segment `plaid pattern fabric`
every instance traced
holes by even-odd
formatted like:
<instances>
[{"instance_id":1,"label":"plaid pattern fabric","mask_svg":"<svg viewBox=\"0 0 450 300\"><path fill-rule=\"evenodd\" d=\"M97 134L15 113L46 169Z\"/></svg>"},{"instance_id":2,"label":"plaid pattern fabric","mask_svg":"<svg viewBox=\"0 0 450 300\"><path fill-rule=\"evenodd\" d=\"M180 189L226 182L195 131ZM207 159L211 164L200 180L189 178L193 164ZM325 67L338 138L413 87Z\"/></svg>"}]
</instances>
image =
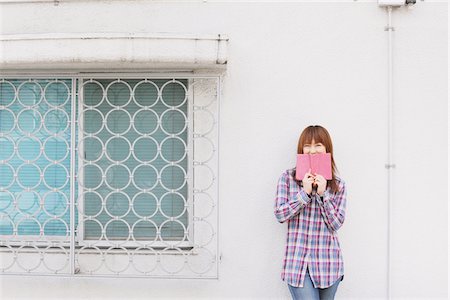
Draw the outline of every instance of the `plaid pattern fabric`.
<instances>
[{"instance_id":1,"label":"plaid pattern fabric","mask_svg":"<svg viewBox=\"0 0 450 300\"><path fill-rule=\"evenodd\" d=\"M346 193L345 182L338 177L339 189L338 193L332 193L329 186L324 193L323 198L317 195L311 197L303 190L303 186L295 181L294 176L295 168L284 171L280 177L277 185L274 212L278 222L283 223L287 221L288 225L287 240L281 278L289 284L296 287L303 287L307 266L315 288L327 288L334 284L344 273L343 259L338 238L337 231L342 225L345 219L346 201Z\"/></svg>"}]
</instances>

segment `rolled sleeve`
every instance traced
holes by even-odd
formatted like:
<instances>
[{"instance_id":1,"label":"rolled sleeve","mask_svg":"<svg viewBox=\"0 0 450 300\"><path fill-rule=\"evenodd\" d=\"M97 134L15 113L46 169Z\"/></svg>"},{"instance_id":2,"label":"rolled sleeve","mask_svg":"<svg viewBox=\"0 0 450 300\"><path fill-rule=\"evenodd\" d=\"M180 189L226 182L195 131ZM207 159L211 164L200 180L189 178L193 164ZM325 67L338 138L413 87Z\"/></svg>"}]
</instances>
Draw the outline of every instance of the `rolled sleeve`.
<instances>
[{"instance_id":1,"label":"rolled sleeve","mask_svg":"<svg viewBox=\"0 0 450 300\"><path fill-rule=\"evenodd\" d=\"M343 224L345 219L346 203L347 199L346 194L347 196L346 187L344 181L341 181L340 183L338 192L335 194L331 193L329 189L326 189L322 197L316 194L316 200L319 204L322 216L324 221L329 229L333 231L337 231Z\"/></svg>"},{"instance_id":2,"label":"rolled sleeve","mask_svg":"<svg viewBox=\"0 0 450 300\"><path fill-rule=\"evenodd\" d=\"M296 216L301 210L303 208L310 203L311 203L312 199L301 187L298 192L291 196L290 187L290 179L288 173L283 173L278 182L276 195L275 200L274 213L278 221L278 222L282 223Z\"/></svg>"}]
</instances>

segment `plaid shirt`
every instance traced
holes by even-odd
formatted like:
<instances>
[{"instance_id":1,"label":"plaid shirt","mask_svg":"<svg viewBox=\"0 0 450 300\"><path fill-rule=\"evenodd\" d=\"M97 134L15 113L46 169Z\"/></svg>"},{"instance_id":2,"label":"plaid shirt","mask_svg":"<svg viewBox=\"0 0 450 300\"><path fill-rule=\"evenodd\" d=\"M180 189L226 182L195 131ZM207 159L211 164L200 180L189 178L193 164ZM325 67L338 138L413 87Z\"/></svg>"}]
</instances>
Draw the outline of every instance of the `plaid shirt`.
<instances>
[{"instance_id":1,"label":"plaid shirt","mask_svg":"<svg viewBox=\"0 0 450 300\"><path fill-rule=\"evenodd\" d=\"M346 199L346 190L344 181L338 177L339 189L337 193L332 193L329 186L325 191L322 198L317 194L311 197L303 190L303 185L295 182L294 175L295 168L284 171L278 182L275 202L274 213L279 223L288 222L287 241L281 276L282 280L286 281L290 286L303 287L307 266L315 288L326 288L331 286L342 276L342 282L344 273L343 257L338 239L337 231L342 225L345 219Z\"/></svg>"}]
</instances>

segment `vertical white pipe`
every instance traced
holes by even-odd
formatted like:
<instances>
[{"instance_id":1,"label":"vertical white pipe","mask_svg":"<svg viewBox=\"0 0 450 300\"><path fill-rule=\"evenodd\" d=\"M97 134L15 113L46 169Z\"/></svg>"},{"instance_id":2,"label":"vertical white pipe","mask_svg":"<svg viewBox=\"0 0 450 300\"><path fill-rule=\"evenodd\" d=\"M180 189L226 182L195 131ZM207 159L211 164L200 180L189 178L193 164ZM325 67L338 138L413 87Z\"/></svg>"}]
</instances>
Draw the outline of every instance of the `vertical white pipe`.
<instances>
[{"instance_id":1,"label":"vertical white pipe","mask_svg":"<svg viewBox=\"0 0 450 300\"><path fill-rule=\"evenodd\" d=\"M395 166L392 162L393 136L392 132L393 128L393 52L392 37L394 28L392 26L392 6L387 6L388 20L388 24L387 28L388 34L388 131L388 154L386 167L387 169L387 191L388 207L387 216L388 214L387 223L387 272L387 299L391 299L391 282L392 278L391 253L391 234L392 230L391 225L392 198L391 200L392 190L392 170Z\"/></svg>"}]
</instances>

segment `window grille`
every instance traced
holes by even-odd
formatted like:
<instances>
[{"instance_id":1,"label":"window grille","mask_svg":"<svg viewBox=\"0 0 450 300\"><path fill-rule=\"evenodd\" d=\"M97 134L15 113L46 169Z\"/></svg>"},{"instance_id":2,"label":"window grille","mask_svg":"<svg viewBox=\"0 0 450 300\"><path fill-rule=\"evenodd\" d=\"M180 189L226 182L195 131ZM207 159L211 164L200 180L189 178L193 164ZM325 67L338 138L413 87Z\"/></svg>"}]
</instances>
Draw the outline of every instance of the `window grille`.
<instances>
[{"instance_id":1,"label":"window grille","mask_svg":"<svg viewBox=\"0 0 450 300\"><path fill-rule=\"evenodd\" d=\"M5 274L62 274L72 276L100 276L217 278L218 268L217 206L218 142L218 99L220 88L220 77L205 77L189 76L180 78L132 76L121 78L112 75L99 77L51 78L0 78L0 273Z\"/></svg>"}]
</instances>

